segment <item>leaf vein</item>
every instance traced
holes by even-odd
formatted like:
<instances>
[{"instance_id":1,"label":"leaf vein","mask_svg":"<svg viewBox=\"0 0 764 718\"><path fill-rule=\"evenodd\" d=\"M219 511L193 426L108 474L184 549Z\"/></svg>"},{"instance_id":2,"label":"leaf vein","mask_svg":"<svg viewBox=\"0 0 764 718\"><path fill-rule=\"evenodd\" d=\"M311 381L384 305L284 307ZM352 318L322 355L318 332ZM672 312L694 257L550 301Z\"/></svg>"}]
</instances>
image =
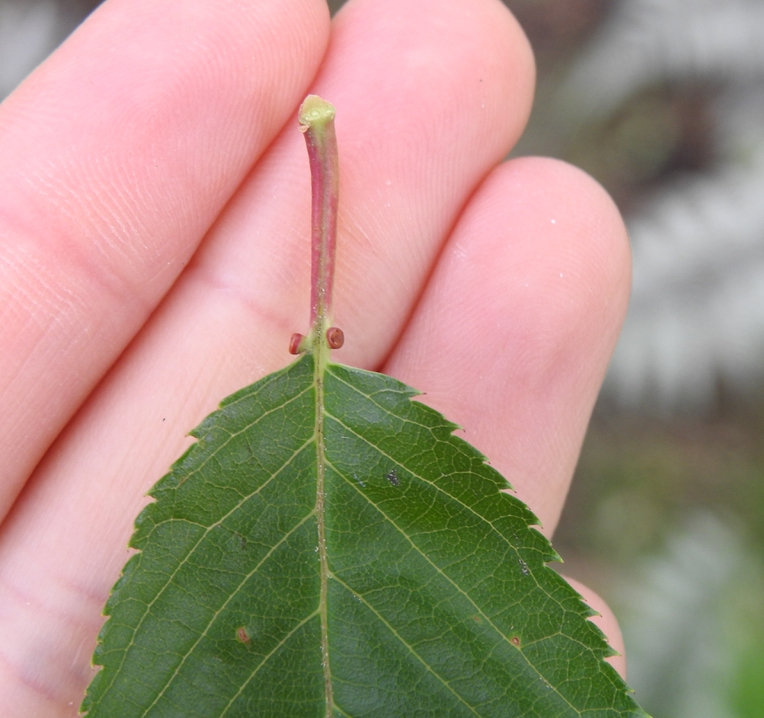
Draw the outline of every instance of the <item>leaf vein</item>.
<instances>
[{"instance_id":1,"label":"leaf vein","mask_svg":"<svg viewBox=\"0 0 764 718\"><path fill-rule=\"evenodd\" d=\"M449 582L475 609L487 622L498 635L515 650L519 650L528 667L537 674L540 679L546 682L547 680L539 670L531 662L523 651L514 646L511 642L467 592L463 589L438 566L417 546L411 538L383 509L369 499L358 487L355 482L327 460L327 464L352 487L361 496L389 522L404 538L412 547L435 571ZM575 710L574 706L563 696L559 692L556 688L552 687L563 701ZM340 581L345 587L351 590L344 582ZM518 551L507 542L510 547L516 552ZM341 580L335 575L335 580ZM548 597L553 600L551 596Z\"/></svg>"},{"instance_id":2,"label":"leaf vein","mask_svg":"<svg viewBox=\"0 0 764 718\"><path fill-rule=\"evenodd\" d=\"M518 550L500 530L489 520L459 499L446 491L436 483L419 474L412 471L406 467L407 473L427 484L449 499L462 507L480 520L480 522L487 524L491 529L514 553L519 560L521 557ZM397 466L400 465L398 461L333 415L329 415L344 428ZM538 587L540 588L539 582L531 572L531 576ZM501 495L501 491L497 489L497 497ZM348 477L338 471L347 481ZM562 608L558 601L554 601Z\"/></svg>"},{"instance_id":3,"label":"leaf vein","mask_svg":"<svg viewBox=\"0 0 764 718\"><path fill-rule=\"evenodd\" d=\"M228 434L228 438L223 441L200 462L198 466L188 472L182 479L175 488L178 488L195 475L204 469L210 461L234 439L240 435L251 430L254 427L263 419L275 412L282 410L311 390L312 387L307 387L279 405L258 414L255 420L247 424L239 430L234 432L229 432L223 427L216 427ZM198 442L192 446L192 450L198 452L201 446L202 438L197 436ZM223 411L223 408L217 411Z\"/></svg>"},{"instance_id":4,"label":"leaf vein","mask_svg":"<svg viewBox=\"0 0 764 718\"><path fill-rule=\"evenodd\" d=\"M297 530L315 515L315 511L311 511L283 535L268 551L251 571L247 574L219 608L212 615L205 628L194 643L185 654L173 673L161 689L152 704L147 707L142 716L146 716L149 711L161 698L180 672L187 659L207 634L210 628L218 617L227 606L239 593L248 580L253 576L281 545Z\"/></svg>"},{"instance_id":5,"label":"leaf vein","mask_svg":"<svg viewBox=\"0 0 764 718\"><path fill-rule=\"evenodd\" d=\"M196 543L192 546L184 557L179 561L177 566L169 576L167 580L150 602L146 604L146 609L134 629L128 643L124 648L120 664L114 669L111 681L106 685L104 692L110 688L120 671L134 642L135 637L149 613L152 607L172 582L174 578L195 552L210 532L238 510L247 501L256 495L270 483L303 451L313 443L313 436L289 457L287 461L253 492L248 496L241 499L230 511L208 527L200 536ZM149 534L149 538L157 528L165 522L160 522L154 526ZM144 551L141 551L138 565L135 570L140 566Z\"/></svg>"},{"instance_id":6,"label":"leaf vein","mask_svg":"<svg viewBox=\"0 0 764 718\"><path fill-rule=\"evenodd\" d=\"M307 616L285 635L282 640L278 642L268 654L266 654L247 679L242 684L240 688L232 698L217 718L223 718L238 697L252 680L258 672L267 662L295 633L312 619L319 615L319 610L318 609Z\"/></svg>"},{"instance_id":7,"label":"leaf vein","mask_svg":"<svg viewBox=\"0 0 764 718\"><path fill-rule=\"evenodd\" d=\"M424 666L426 670L440 682L464 705L475 715L480 716L475 707L466 702L462 696L453 688L447 680L433 669L417 652L374 607L365 599L363 595L356 592L346 583L334 574L333 579L343 586L350 594L357 597L377 617L380 622L386 626L392 635Z\"/></svg>"}]
</instances>

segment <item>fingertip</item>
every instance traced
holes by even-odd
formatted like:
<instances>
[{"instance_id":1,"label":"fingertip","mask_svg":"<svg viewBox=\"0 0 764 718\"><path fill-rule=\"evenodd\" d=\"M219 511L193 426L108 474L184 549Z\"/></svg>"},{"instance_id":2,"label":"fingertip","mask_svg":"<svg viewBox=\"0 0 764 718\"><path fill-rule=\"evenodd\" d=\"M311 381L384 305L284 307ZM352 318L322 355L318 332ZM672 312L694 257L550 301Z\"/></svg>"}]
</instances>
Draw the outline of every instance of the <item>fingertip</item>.
<instances>
[{"instance_id":1,"label":"fingertip","mask_svg":"<svg viewBox=\"0 0 764 718\"><path fill-rule=\"evenodd\" d=\"M473 224L471 234L482 235L482 247L476 248L490 263L495 255L511 255L514 270L524 261L526 271L535 269L545 274L535 279L549 285L548 290L554 293L580 288L555 279L575 278L587 288L589 297L598 295L613 312L613 321L620 327L629 297L631 274L631 256L626 228L618 209L606 191L587 173L563 161L541 157L522 157L508 161L496 168L477 191L462 219Z\"/></svg>"},{"instance_id":2,"label":"fingertip","mask_svg":"<svg viewBox=\"0 0 764 718\"><path fill-rule=\"evenodd\" d=\"M417 135L431 135L442 125L441 135L447 136L457 128L462 136L469 135L473 143L500 147L505 155L524 130L532 106L535 84L535 62L531 46L517 20L500 0L399 0L354 0L343 7L334 20L333 41L342 45L344 54L351 53L367 70L370 82L384 101L383 112L367 117L380 135L410 136L414 145ZM342 122L357 122L342 106L343 96L356 94L358 78L354 68L337 64L331 48L323 70L333 76L339 88L337 100ZM376 51L383 37L386 54L383 62ZM463 151L467 157L471 151L485 152L484 147L465 147ZM428 110L439 106L438 113L416 111L417 107ZM471 126L464 119L471 116ZM474 137L468 134L477 129Z\"/></svg>"}]
</instances>

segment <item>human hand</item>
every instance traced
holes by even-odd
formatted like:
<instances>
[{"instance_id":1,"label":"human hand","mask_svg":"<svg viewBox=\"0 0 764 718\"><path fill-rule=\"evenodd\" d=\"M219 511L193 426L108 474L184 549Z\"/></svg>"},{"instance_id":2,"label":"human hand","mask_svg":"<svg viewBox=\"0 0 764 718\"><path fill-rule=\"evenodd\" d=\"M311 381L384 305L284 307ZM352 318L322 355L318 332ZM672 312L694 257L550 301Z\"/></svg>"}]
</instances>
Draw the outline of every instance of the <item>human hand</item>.
<instances>
[{"instance_id":1,"label":"human hand","mask_svg":"<svg viewBox=\"0 0 764 718\"><path fill-rule=\"evenodd\" d=\"M426 392L422 399L465 428L465 438L487 455L552 534L558 519L593 404L625 311L629 282L629 255L623 225L611 201L586 175L559 162L532 157L496 166L520 135L530 110L534 70L527 42L507 11L495 0L357 0L345 8L331 30L323 0L252 0L244 3L109 0L1 107L0 322L0 516L0 704L8 718L74 716L92 672L89 661L102 620L101 609L127 558L133 519L146 502L145 493L190 442L185 436L225 395L290 362L289 335L307 329L309 282L309 178L306 151L296 125L296 107L310 90L336 105L341 177L335 323L346 332L338 362L384 371ZM589 598L604 615L599 624L620 650L613 616Z\"/></svg>"}]
</instances>

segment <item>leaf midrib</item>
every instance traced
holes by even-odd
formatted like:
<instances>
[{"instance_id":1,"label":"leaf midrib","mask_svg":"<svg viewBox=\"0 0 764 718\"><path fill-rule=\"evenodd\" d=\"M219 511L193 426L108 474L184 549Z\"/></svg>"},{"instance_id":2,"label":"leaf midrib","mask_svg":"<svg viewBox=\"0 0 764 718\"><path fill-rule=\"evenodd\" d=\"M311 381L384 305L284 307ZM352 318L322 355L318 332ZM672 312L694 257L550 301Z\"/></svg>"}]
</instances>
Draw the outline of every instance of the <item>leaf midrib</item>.
<instances>
[{"instance_id":1,"label":"leaf midrib","mask_svg":"<svg viewBox=\"0 0 764 718\"><path fill-rule=\"evenodd\" d=\"M324 681L325 703L325 718L333 718L333 691L329 650L328 627L328 585L329 573L326 543L325 508L325 476L326 462L324 442L324 422L325 418L324 397L324 374L328 359L328 346L324 347L323 332L319 332L314 345L314 381L316 408L315 415L316 469L316 499L315 510L317 530L317 542L320 571L319 608L321 640L321 656Z\"/></svg>"}]
</instances>

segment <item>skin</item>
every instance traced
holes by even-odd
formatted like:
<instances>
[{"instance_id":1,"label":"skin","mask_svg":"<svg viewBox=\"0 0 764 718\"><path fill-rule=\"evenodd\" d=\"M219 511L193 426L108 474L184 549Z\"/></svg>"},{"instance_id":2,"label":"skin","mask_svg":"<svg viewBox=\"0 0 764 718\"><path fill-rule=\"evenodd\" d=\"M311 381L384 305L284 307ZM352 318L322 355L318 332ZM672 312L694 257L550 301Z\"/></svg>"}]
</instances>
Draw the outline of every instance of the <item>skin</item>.
<instances>
[{"instance_id":1,"label":"skin","mask_svg":"<svg viewBox=\"0 0 764 718\"><path fill-rule=\"evenodd\" d=\"M0 457L0 705L8 718L74 716L92 672L89 661L102 620L100 611L129 554L126 545L146 492L190 442L185 435L227 394L288 363L290 334L307 330L309 295L309 178L305 146L296 126L296 108L309 91L337 106L341 191L334 322L346 335L336 361L383 371L427 392L423 399L455 421L538 515L548 536L557 523L592 408L626 309L631 264L624 226L610 198L586 174L554 160L527 157L499 164L525 127L532 99L535 69L528 43L513 18L497 0L353 0L331 24L323 0L163 0L109 0L0 107ZM598 597L578 588L603 615L596 620L622 653L616 621Z\"/></svg>"}]
</instances>

